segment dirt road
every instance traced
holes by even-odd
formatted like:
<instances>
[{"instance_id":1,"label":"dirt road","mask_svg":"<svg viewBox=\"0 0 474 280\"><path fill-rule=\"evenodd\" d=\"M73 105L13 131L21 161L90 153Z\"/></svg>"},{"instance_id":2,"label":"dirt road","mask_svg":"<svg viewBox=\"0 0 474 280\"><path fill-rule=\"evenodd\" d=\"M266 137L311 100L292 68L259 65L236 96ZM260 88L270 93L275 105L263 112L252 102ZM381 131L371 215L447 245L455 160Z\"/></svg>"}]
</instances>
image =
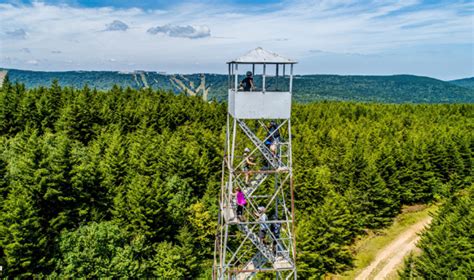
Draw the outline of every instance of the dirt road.
<instances>
[{"instance_id":1,"label":"dirt road","mask_svg":"<svg viewBox=\"0 0 474 280\"><path fill-rule=\"evenodd\" d=\"M386 247L379 252L372 263L367 267L355 278L356 280L377 279L384 279L396 269L402 263L404 258L408 253L416 248L416 243L420 240L418 234L431 222L432 218L429 217L413 225L400 235Z\"/></svg>"}]
</instances>

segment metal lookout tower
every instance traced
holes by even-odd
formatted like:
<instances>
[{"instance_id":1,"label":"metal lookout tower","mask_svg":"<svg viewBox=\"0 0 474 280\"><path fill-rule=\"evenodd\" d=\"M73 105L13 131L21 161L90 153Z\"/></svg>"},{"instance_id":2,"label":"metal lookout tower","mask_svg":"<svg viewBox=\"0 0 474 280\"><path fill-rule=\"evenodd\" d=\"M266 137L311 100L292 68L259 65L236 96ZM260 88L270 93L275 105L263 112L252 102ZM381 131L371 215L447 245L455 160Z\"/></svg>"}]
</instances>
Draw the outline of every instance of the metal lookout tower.
<instances>
[{"instance_id":1,"label":"metal lookout tower","mask_svg":"<svg viewBox=\"0 0 474 280\"><path fill-rule=\"evenodd\" d=\"M294 207L292 167L291 124L290 118L293 75L293 66L297 62L265 50L258 48L239 58L227 63L229 71L227 128L224 157L222 167L222 182L220 196L220 209L214 256L213 279L252 279L257 274L272 275L277 279L296 279L296 245L294 229ZM253 81L249 86L249 79ZM257 70L259 75L254 75Z\"/></svg>"}]
</instances>

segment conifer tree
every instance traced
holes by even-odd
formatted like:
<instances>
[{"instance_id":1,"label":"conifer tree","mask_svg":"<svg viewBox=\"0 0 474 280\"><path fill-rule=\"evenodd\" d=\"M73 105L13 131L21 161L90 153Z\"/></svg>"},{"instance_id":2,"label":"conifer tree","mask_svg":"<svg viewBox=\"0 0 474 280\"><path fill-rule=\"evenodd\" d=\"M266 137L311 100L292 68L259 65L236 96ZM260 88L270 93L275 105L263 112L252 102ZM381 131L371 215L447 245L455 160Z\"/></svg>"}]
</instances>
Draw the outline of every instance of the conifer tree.
<instances>
[{"instance_id":1,"label":"conifer tree","mask_svg":"<svg viewBox=\"0 0 474 280\"><path fill-rule=\"evenodd\" d=\"M377 161L377 168L381 177L384 181L390 193L393 198L393 202L399 204L400 199L402 191L399 179L400 176L400 172L397 167L397 160L399 152L400 151L388 149L383 149Z\"/></svg>"},{"instance_id":2,"label":"conifer tree","mask_svg":"<svg viewBox=\"0 0 474 280\"><path fill-rule=\"evenodd\" d=\"M20 100L20 96L24 90L24 88L22 88L17 84L13 85L9 82L8 75L4 80L0 94L0 134L13 134L18 131L16 124L16 115L18 104Z\"/></svg>"},{"instance_id":3,"label":"conifer tree","mask_svg":"<svg viewBox=\"0 0 474 280\"><path fill-rule=\"evenodd\" d=\"M182 257L183 255L184 261L184 265L185 269L184 277L188 279L194 279L198 275L200 268L199 255L196 251L195 240L195 236L190 230L187 224L181 227L177 236L178 243L181 248L180 253Z\"/></svg>"},{"instance_id":4,"label":"conifer tree","mask_svg":"<svg viewBox=\"0 0 474 280\"><path fill-rule=\"evenodd\" d=\"M70 185L76 202L74 206L74 216L77 216L79 223L93 221L97 222L110 219L111 213L111 208L113 204L113 196L102 182L104 176L100 167L101 158L100 157L100 145L94 142L87 148L76 142L71 152L71 160L72 168L70 172Z\"/></svg>"},{"instance_id":5,"label":"conifer tree","mask_svg":"<svg viewBox=\"0 0 474 280\"><path fill-rule=\"evenodd\" d=\"M423 233L418 246L422 250L421 255L411 259L406 267L401 273L401 279L472 279L474 275L472 264L474 257L474 245L473 241L474 231L472 225L474 222L473 204L474 184L467 191L459 193L451 198L442 208L439 214L435 217L429 229Z\"/></svg>"},{"instance_id":6,"label":"conifer tree","mask_svg":"<svg viewBox=\"0 0 474 280\"><path fill-rule=\"evenodd\" d=\"M43 91L44 93L44 88L40 88L36 89L30 90L24 93L22 97L19 101L15 116L16 120L16 124L22 128L41 129L41 120L42 122L41 116L37 114L37 110L36 103L40 96ZM37 133L41 134L41 130Z\"/></svg>"},{"instance_id":7,"label":"conifer tree","mask_svg":"<svg viewBox=\"0 0 474 280\"><path fill-rule=\"evenodd\" d=\"M71 186L71 172L72 168L71 155L72 145L69 139L64 135L58 135L46 134L43 139L42 144L42 157L39 163L38 169L35 173L35 180L37 184L40 197L38 203L42 217L48 221L50 229L53 235L59 233L62 229L72 227L77 219L77 214L75 210L77 207L77 196Z\"/></svg>"},{"instance_id":8,"label":"conifer tree","mask_svg":"<svg viewBox=\"0 0 474 280\"><path fill-rule=\"evenodd\" d=\"M127 170L130 168L129 163L130 159L127 159L127 152L128 144L122 135L119 129L114 127L112 131L100 135L97 142L93 144L97 155L103 151L103 155L99 163L99 167L102 177L101 185L105 188L112 198L118 189L124 184L127 177ZM101 147L102 144L105 147Z\"/></svg>"},{"instance_id":9,"label":"conifer tree","mask_svg":"<svg viewBox=\"0 0 474 280\"><path fill-rule=\"evenodd\" d=\"M99 122L97 113L94 107L93 96L90 90L86 85L82 90L78 91L66 106L62 108L61 115L57 123L57 130L61 130L67 133L72 139L82 141L80 142L87 143L92 139L96 133L95 128L95 124Z\"/></svg>"},{"instance_id":10,"label":"conifer tree","mask_svg":"<svg viewBox=\"0 0 474 280\"><path fill-rule=\"evenodd\" d=\"M300 182L294 187L299 189L296 194L297 204L299 210L303 211L318 205L324 201L324 199L329 191L333 191L337 188L331 183L331 173L330 169L326 166L321 166L315 168L309 169L304 172L298 173L301 177L297 177L297 182Z\"/></svg>"},{"instance_id":11,"label":"conifer tree","mask_svg":"<svg viewBox=\"0 0 474 280\"><path fill-rule=\"evenodd\" d=\"M154 270L153 272L154 276L160 279L168 279L175 278L182 279L186 276L187 270L185 264L186 260L186 256L181 254L181 247L166 241L158 243L155 247L155 254L153 258L153 264Z\"/></svg>"},{"instance_id":12,"label":"conifer tree","mask_svg":"<svg viewBox=\"0 0 474 280\"><path fill-rule=\"evenodd\" d=\"M306 215L299 214L301 218L297 228L297 237L300 251L298 259L299 270L298 274L302 277L310 279L319 279L326 273L335 273L340 272L352 266L352 258L349 247L356 234L356 226L354 218L349 209L346 199L331 190L321 206L308 210Z\"/></svg>"},{"instance_id":13,"label":"conifer tree","mask_svg":"<svg viewBox=\"0 0 474 280\"><path fill-rule=\"evenodd\" d=\"M7 169L8 159L6 153L6 147L5 138L0 136L0 209L4 199L7 197L9 190L9 184L7 176Z\"/></svg>"},{"instance_id":14,"label":"conifer tree","mask_svg":"<svg viewBox=\"0 0 474 280\"><path fill-rule=\"evenodd\" d=\"M56 79L47 91L41 88L40 87L40 91L39 96L36 101L36 113L38 117L39 124L38 125L38 129L41 129L41 131L45 131L48 129L54 129L54 124L59 118L60 108L62 107L61 88Z\"/></svg>"},{"instance_id":15,"label":"conifer tree","mask_svg":"<svg viewBox=\"0 0 474 280\"><path fill-rule=\"evenodd\" d=\"M0 246L3 251L5 263L4 274L13 277L29 278L48 272L52 264L51 255L47 252L51 250L52 244L48 241L48 236L44 229L44 221L41 217L35 202L34 197L31 192L27 187L15 183L10 193L2 206L2 215L0 215Z\"/></svg>"},{"instance_id":16,"label":"conifer tree","mask_svg":"<svg viewBox=\"0 0 474 280\"><path fill-rule=\"evenodd\" d=\"M190 206L190 212L188 218L189 223L191 228L195 235L194 237L195 249L196 255L203 259L210 258L212 254L213 247L215 235L215 230L217 226L217 222L214 217L206 206L203 202L200 201L195 203Z\"/></svg>"}]
</instances>

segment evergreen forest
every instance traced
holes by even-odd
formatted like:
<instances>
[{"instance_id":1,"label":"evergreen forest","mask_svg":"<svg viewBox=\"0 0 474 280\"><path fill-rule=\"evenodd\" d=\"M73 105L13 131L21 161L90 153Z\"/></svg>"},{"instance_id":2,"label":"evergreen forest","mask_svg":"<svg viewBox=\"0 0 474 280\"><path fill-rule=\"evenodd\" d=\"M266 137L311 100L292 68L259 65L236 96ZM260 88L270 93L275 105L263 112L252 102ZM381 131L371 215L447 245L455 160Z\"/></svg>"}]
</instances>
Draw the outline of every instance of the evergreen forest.
<instances>
[{"instance_id":1,"label":"evergreen forest","mask_svg":"<svg viewBox=\"0 0 474 280\"><path fill-rule=\"evenodd\" d=\"M23 84L11 83L6 79L0 92L0 263L3 268L1 277L18 278L110 278L207 279L211 277L226 119L226 103L205 102L200 98L162 90L113 87L109 90L63 87L54 81L49 87L26 88ZM474 154L474 104L412 105L322 101L314 103L292 105L294 179L295 183L298 275L301 279L318 279L329 273L340 273L352 267L353 257L350 247L356 238L365 234L366 230L377 230L388 226L404 205L448 200L429 233L423 236L421 247L427 250L418 257L412 257L403 275L433 279L439 278L468 279L473 260L472 201L466 193L472 193ZM439 236L450 232L447 241Z\"/></svg>"},{"instance_id":2,"label":"evergreen forest","mask_svg":"<svg viewBox=\"0 0 474 280\"><path fill-rule=\"evenodd\" d=\"M474 234L474 215L473 211L474 207L474 185L469 188L458 192L449 198L435 218L429 230L424 232L420 243L418 246L421 250L421 254L416 256L410 255L406 260L405 267L400 274L402 280L421 279L474 279L474 268L472 262L474 258L474 248L473 244Z\"/></svg>"}]
</instances>

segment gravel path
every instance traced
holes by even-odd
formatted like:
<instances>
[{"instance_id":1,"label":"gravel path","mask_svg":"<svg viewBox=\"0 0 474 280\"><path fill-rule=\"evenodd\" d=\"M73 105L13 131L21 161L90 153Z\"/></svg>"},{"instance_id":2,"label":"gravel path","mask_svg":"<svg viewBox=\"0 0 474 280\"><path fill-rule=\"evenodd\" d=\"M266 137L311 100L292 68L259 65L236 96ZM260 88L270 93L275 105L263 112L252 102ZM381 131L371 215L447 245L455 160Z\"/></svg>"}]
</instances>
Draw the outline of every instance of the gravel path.
<instances>
[{"instance_id":1,"label":"gravel path","mask_svg":"<svg viewBox=\"0 0 474 280\"><path fill-rule=\"evenodd\" d=\"M397 269L398 265L402 263L407 254L416 248L416 244L420 238L418 234L429 224L433 218L429 217L413 225L401 234L394 240L379 252L372 263L367 267L355 278L356 280L375 279L384 279L395 270Z\"/></svg>"}]
</instances>

